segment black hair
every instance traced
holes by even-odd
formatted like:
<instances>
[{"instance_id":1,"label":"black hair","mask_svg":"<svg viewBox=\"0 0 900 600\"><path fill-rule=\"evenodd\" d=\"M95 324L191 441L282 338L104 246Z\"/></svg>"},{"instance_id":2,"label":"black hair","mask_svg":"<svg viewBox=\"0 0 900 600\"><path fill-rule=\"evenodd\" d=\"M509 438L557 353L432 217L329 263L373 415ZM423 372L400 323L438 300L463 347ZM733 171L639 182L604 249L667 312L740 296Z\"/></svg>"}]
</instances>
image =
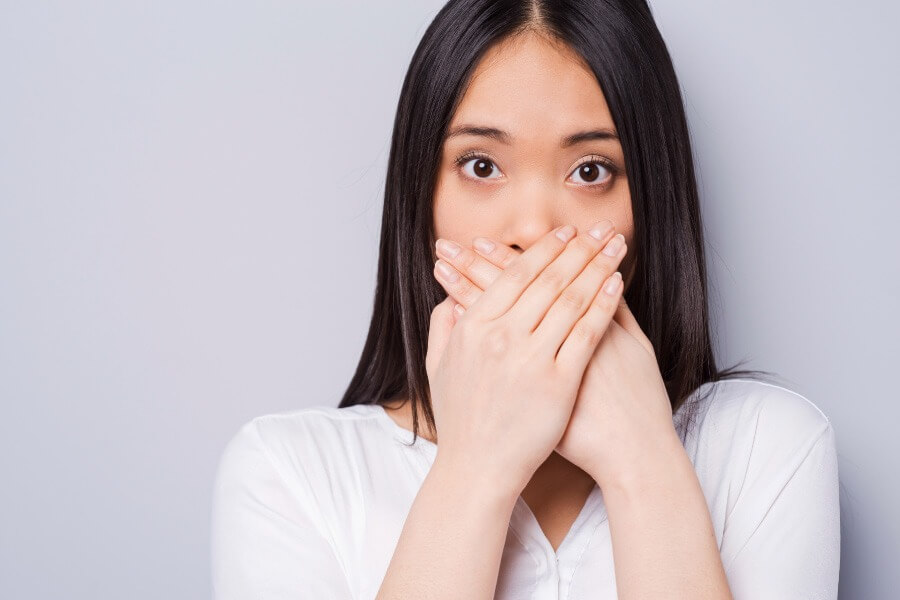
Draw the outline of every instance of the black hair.
<instances>
[{"instance_id":1,"label":"black hair","mask_svg":"<svg viewBox=\"0 0 900 600\"><path fill-rule=\"evenodd\" d=\"M338 407L373 404L400 398L413 402L413 443L418 435L418 414L420 410L435 431L425 361L431 311L447 294L433 276L434 261L433 198L445 133L479 60L491 46L529 30L571 47L593 71L603 92L623 149L634 222L634 272L624 298L654 347L674 414L703 383L762 374L758 371L717 368L710 336L707 279L699 201L687 121L679 86L669 54L646 0L450 0L436 15L417 46L404 79L394 123L386 178L373 315L360 361Z\"/></svg>"}]
</instances>

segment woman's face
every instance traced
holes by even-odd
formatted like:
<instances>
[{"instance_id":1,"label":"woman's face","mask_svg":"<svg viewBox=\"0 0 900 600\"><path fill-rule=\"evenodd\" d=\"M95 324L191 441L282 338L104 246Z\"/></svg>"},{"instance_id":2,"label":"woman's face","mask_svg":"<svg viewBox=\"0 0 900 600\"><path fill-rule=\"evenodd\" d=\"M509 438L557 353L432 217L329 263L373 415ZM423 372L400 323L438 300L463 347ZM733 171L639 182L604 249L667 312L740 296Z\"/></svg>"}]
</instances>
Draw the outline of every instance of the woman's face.
<instances>
[{"instance_id":1,"label":"woman's face","mask_svg":"<svg viewBox=\"0 0 900 600\"><path fill-rule=\"evenodd\" d=\"M627 285L631 277L633 224L630 196L622 151L604 95L593 74L576 53L532 32L510 39L490 49L480 61L448 129L436 183L434 207L435 235L471 247L474 236L486 236L522 252L557 225L573 224L580 232L601 219L610 219L625 238L630 250L621 267Z\"/></svg>"}]
</instances>

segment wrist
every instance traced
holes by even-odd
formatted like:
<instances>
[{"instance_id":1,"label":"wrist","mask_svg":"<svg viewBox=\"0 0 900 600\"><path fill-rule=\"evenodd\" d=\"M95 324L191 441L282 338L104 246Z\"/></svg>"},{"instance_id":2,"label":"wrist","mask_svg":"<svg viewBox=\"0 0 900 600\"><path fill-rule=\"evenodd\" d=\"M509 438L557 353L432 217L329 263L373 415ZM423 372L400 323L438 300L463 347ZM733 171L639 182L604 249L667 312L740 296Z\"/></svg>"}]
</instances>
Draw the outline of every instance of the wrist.
<instances>
[{"instance_id":1,"label":"wrist","mask_svg":"<svg viewBox=\"0 0 900 600\"><path fill-rule=\"evenodd\" d=\"M440 481L442 487L452 491L458 490L473 497L479 498L484 502L502 511L508 509L510 513L524 487L506 477L499 477L487 471L478 462L447 454L442 454L439 450L427 476Z\"/></svg>"},{"instance_id":2,"label":"wrist","mask_svg":"<svg viewBox=\"0 0 900 600\"><path fill-rule=\"evenodd\" d=\"M679 477L687 470L693 471L693 465L674 429L652 438L640 448L631 454L632 459L611 469L601 470L595 469L590 473L604 492L619 493L631 496L649 492L672 476Z\"/></svg>"}]
</instances>

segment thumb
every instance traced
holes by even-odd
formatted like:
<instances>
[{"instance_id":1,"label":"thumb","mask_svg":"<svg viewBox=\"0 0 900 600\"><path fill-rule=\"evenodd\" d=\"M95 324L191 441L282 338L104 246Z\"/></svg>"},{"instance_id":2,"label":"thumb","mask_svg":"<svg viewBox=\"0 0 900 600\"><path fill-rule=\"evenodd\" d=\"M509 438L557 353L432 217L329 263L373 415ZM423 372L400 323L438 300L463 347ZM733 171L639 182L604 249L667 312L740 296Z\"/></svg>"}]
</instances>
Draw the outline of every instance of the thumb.
<instances>
[{"instance_id":1,"label":"thumb","mask_svg":"<svg viewBox=\"0 0 900 600\"><path fill-rule=\"evenodd\" d=\"M616 312L613 319L628 333L642 344L652 356L656 357L655 351L651 342L642 329L636 319L626 302L624 293L620 299Z\"/></svg>"},{"instance_id":2,"label":"thumb","mask_svg":"<svg viewBox=\"0 0 900 600\"><path fill-rule=\"evenodd\" d=\"M444 300L436 305L431 314L428 337L426 357L426 370L430 375L443 353L448 341L458 314L454 309L457 303L449 294Z\"/></svg>"}]
</instances>

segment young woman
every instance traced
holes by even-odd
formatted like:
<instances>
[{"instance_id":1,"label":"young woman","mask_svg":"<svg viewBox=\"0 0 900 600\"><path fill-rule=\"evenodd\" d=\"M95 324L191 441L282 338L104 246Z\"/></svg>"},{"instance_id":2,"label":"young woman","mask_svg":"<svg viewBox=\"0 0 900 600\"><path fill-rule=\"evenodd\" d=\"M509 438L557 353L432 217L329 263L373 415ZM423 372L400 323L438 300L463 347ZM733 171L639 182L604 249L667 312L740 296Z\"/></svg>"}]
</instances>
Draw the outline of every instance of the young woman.
<instances>
[{"instance_id":1,"label":"young woman","mask_svg":"<svg viewBox=\"0 0 900 600\"><path fill-rule=\"evenodd\" d=\"M213 584L218 599L587 598L837 598L839 556L838 478L834 432L828 418L810 401L749 371L718 370L711 349L702 229L686 119L673 66L647 5L641 0L504 1L452 0L440 11L415 52L400 98L389 162L374 313L359 367L340 403L257 417L243 426L225 449L217 476L213 512Z\"/></svg>"}]
</instances>

